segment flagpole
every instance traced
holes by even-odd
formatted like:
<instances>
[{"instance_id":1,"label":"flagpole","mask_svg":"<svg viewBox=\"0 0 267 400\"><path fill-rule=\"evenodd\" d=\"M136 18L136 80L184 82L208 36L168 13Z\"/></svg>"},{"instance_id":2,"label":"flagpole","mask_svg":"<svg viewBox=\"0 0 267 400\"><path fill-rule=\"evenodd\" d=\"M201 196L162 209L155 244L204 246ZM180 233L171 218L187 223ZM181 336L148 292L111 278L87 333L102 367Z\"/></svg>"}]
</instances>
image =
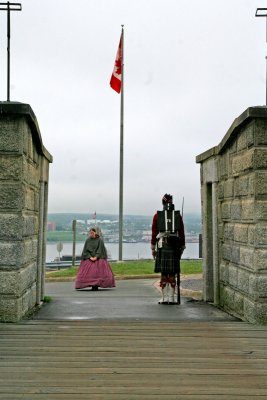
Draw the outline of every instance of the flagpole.
<instances>
[{"instance_id":1,"label":"flagpole","mask_svg":"<svg viewBox=\"0 0 267 400\"><path fill-rule=\"evenodd\" d=\"M124 145L123 147L124 131L124 25L122 25L121 42L121 66L122 70L121 73L121 99L120 110L120 167L119 190L119 258L118 256L119 261L122 261L122 254L123 232L123 151Z\"/></svg>"}]
</instances>

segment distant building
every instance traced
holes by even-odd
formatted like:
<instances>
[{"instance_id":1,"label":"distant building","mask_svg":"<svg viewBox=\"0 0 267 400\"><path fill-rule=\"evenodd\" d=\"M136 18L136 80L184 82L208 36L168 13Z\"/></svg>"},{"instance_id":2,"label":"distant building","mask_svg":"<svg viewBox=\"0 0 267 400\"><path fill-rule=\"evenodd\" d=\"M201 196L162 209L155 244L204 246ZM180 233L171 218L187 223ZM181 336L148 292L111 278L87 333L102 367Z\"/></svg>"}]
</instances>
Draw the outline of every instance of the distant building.
<instances>
[{"instance_id":1,"label":"distant building","mask_svg":"<svg viewBox=\"0 0 267 400\"><path fill-rule=\"evenodd\" d=\"M56 229L56 223L54 222L49 222L48 220L47 225L47 231L55 231Z\"/></svg>"}]
</instances>

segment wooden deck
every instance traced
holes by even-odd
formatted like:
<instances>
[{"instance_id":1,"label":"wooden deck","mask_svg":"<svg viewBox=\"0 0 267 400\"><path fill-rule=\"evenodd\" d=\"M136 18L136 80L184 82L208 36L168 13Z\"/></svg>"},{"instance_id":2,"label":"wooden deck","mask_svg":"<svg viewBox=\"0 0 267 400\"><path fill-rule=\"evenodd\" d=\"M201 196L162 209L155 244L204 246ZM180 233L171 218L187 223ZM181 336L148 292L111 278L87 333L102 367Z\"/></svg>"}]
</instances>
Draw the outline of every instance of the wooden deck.
<instances>
[{"instance_id":1,"label":"wooden deck","mask_svg":"<svg viewBox=\"0 0 267 400\"><path fill-rule=\"evenodd\" d=\"M196 400L267 399L267 328L240 322L178 322L72 321L40 321L31 321L18 324L0 324L0 399L26 400L68 400L97 399L114 400L168 400L175 399Z\"/></svg>"}]
</instances>

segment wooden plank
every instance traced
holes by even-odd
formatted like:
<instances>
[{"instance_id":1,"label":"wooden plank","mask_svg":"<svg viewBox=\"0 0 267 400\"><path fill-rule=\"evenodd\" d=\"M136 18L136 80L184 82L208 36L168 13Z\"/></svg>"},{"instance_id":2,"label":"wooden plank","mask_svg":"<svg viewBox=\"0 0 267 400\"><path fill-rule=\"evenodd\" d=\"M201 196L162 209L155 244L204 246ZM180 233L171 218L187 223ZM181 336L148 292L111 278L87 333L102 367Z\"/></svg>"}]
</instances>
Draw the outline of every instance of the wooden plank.
<instances>
[{"instance_id":1,"label":"wooden plank","mask_svg":"<svg viewBox=\"0 0 267 400\"><path fill-rule=\"evenodd\" d=\"M121 382L120 388L112 386L106 388L103 384L99 383L99 386L93 387L92 386L84 387L79 386L67 387L62 388L58 386L39 386L27 387L22 385L14 387L6 386L2 388L2 394L29 394L27 395L36 394L78 394L82 395L83 394L120 394L128 395L129 393L141 395L148 395L154 392L157 395L184 395L227 395L247 396L250 395L250 399L254 398L255 395L260 396L266 396L266 392L263 388L258 390L254 388L247 390L241 388L231 389L224 389L211 386L210 388L192 388L188 394L188 389L179 385L170 384L168 387L150 385L145 387L139 387L137 388L127 381L125 382Z\"/></svg>"},{"instance_id":2,"label":"wooden plank","mask_svg":"<svg viewBox=\"0 0 267 400\"><path fill-rule=\"evenodd\" d=\"M117 394L98 394L94 393L86 394L67 394L31 394L30 397L26 394L4 394L2 398L0 393L0 400L65 400L131 400L140 400L140 395L136 394L128 393L126 398L124 394L115 393ZM217 394L206 395L208 394L200 395L180 394L168 395L164 396L164 398L162 394L149 394L145 395L142 395L142 400L162 400L163 398L169 400L205 400L209 399L216 400L228 400L232 399L237 400L250 400L255 399L264 400L267 398L266 395L257 395L239 396L238 394L230 395L232 394L226 395Z\"/></svg>"},{"instance_id":3,"label":"wooden plank","mask_svg":"<svg viewBox=\"0 0 267 400\"><path fill-rule=\"evenodd\" d=\"M26 400L89 399L122 400L179 399L192 400L267 399L267 328L242 323L206 322L201 323L146 321L139 322L119 321L80 321L39 323L33 322L28 323L0 325L0 399Z\"/></svg>"}]
</instances>

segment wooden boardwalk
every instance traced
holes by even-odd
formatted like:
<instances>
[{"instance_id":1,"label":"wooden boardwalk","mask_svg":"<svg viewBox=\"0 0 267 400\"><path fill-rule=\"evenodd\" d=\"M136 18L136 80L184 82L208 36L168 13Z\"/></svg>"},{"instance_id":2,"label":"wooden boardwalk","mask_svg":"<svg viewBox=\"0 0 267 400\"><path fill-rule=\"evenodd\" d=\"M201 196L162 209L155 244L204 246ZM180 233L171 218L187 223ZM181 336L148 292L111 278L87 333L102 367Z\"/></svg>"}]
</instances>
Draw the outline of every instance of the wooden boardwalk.
<instances>
[{"instance_id":1,"label":"wooden boardwalk","mask_svg":"<svg viewBox=\"0 0 267 400\"><path fill-rule=\"evenodd\" d=\"M158 400L196 400L267 399L267 328L240 322L214 322L104 321L30 321L17 324L0 324L0 399L54 400L61 399L81 400L85 399L100 400Z\"/></svg>"}]
</instances>

